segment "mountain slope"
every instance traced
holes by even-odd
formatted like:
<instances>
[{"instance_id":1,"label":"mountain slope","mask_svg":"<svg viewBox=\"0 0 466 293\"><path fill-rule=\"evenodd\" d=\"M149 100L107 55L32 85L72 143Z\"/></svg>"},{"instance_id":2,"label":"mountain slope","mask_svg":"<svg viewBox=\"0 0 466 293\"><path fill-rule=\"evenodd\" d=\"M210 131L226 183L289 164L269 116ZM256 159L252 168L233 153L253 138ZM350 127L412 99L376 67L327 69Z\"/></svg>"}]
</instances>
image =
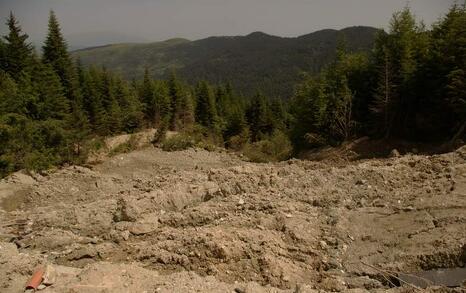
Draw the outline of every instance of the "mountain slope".
<instances>
[{"instance_id":1,"label":"mountain slope","mask_svg":"<svg viewBox=\"0 0 466 293\"><path fill-rule=\"evenodd\" d=\"M288 97L292 94L293 86L299 79L299 74L304 71L312 73L316 73L334 57L335 49L339 39L345 39L350 51L366 51L371 48L376 34L378 30L370 27L351 27L339 31L328 29L295 38L286 38L268 35L261 32L255 32L245 36L223 37L212 37L195 41L190 41L183 39L174 39L163 42L144 44L118 44L86 49L74 52L74 56L79 57L84 64L90 64L103 65L110 69L119 71L127 78L141 78L145 67L148 67L156 78L164 78L173 68L183 78L190 82L195 82L200 79L206 79L212 82L223 82L230 81L233 86L245 94L252 94L258 89L272 96Z\"/></svg>"}]
</instances>

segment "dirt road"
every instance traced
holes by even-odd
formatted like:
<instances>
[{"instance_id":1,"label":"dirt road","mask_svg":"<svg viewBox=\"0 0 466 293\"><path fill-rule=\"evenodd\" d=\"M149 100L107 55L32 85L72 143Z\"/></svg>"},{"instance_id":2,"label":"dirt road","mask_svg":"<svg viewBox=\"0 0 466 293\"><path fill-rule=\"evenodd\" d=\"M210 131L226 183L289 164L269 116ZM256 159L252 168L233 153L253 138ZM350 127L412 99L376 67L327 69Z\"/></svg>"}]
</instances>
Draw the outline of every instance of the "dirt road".
<instances>
[{"instance_id":1,"label":"dirt road","mask_svg":"<svg viewBox=\"0 0 466 293\"><path fill-rule=\"evenodd\" d=\"M393 287L397 281L386 276L388 272L414 272L431 269L464 267L466 260L466 146L454 152L435 156L409 155L395 158L366 160L337 165L325 163L295 160L272 164L253 164L227 153L196 150L169 153L150 148L116 156L90 168L71 166L47 174L30 176L19 172L0 182L0 293L23 292L24 285L37 266L48 264L54 273L52 284L40 292L269 292L409 292L416 289L408 287ZM430 288L439 292L462 292L466 289Z\"/></svg>"}]
</instances>

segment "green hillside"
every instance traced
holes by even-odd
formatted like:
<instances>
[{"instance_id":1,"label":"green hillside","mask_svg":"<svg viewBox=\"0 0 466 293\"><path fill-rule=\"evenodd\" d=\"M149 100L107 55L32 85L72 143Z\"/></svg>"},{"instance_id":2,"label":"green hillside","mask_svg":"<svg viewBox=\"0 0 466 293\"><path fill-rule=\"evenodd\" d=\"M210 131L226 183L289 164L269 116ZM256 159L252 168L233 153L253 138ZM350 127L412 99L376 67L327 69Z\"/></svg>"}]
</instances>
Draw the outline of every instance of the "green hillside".
<instances>
[{"instance_id":1,"label":"green hillside","mask_svg":"<svg viewBox=\"0 0 466 293\"><path fill-rule=\"evenodd\" d=\"M349 51L367 51L372 47L375 36L378 30L370 27L350 27L338 31L329 29L316 32L295 38L285 38L269 35L259 32L255 32L245 36L223 37L212 37L195 41L190 41L183 39L174 39L162 42L143 44L117 44L80 50L73 53L77 57L86 65L90 64L101 65L121 73L126 79L141 78L144 72L144 68L148 67L155 78L165 78L174 68L180 76L189 82L195 82L201 79L205 79L213 83L231 82L235 88L245 94L251 94L258 88L268 95L273 96L289 97L293 91L293 85L298 81L301 72L318 73L320 69L334 58L335 49L339 40L345 40Z\"/></svg>"}]
</instances>

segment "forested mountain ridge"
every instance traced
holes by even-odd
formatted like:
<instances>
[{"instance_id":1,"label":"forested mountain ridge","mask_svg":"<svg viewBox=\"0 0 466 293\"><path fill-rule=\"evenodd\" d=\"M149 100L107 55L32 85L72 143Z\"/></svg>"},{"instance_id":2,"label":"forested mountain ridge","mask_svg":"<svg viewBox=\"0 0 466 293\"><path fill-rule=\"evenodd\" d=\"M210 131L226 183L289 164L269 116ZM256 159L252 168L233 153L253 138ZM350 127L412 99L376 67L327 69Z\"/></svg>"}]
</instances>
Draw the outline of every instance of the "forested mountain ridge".
<instances>
[{"instance_id":1,"label":"forested mountain ridge","mask_svg":"<svg viewBox=\"0 0 466 293\"><path fill-rule=\"evenodd\" d=\"M284 160L299 152L322 146L337 145L361 136L377 138L446 143L444 148L466 142L466 30L466 6L453 5L447 14L429 29L416 20L409 8L394 13L387 32L378 33L370 52L359 52L351 45L361 34L349 35L346 43L334 37L335 52L324 51L334 56L319 73L303 75L302 80L292 85L296 89L290 100L274 99L274 95L261 93L265 84L246 79L257 86L253 95L244 95L229 83L211 83L202 80L194 86L185 82L171 70L169 78L153 80L150 69L146 68L142 79L125 80L107 67L85 66L71 57L55 13L50 12L47 36L39 56L12 12L7 21L8 33L0 39L0 178L20 169L41 170L65 164L80 164L86 162L87 156L102 145L98 142L104 137L124 133L132 133L149 127L159 129L151 142L165 150L177 150L193 147L212 149L218 146L242 152L252 161L263 162ZM234 38L211 38L195 42L177 39L157 44L171 54L182 53L172 49L185 43L191 54L203 52L199 58L223 65L230 59L233 68L243 69L243 65L250 69L243 74L264 79L264 73L286 75L286 67L295 56L264 54L260 47L275 53L286 50L280 38L257 32L242 38L241 46L234 47ZM315 47L303 46L297 52L303 55L330 45L325 31L296 39L317 39ZM153 56L150 47L143 46L136 56ZM228 58L212 54L219 51L219 43ZM190 66L197 70L209 68L199 63ZM170 138L165 135L168 130L179 132ZM179 65L186 55L181 55L175 60ZM118 151L127 151L133 147L129 144ZM127 46L121 45L121 51L127 50ZM275 80L274 86L281 85Z\"/></svg>"},{"instance_id":2,"label":"forested mountain ridge","mask_svg":"<svg viewBox=\"0 0 466 293\"><path fill-rule=\"evenodd\" d=\"M334 59L336 46L339 41L344 41L350 52L367 51L372 48L378 30L372 27L358 26L337 30L327 29L294 38L277 37L260 32L255 32L245 36L221 37L211 37L195 41L190 41L183 39L174 39L162 42L143 44L117 44L85 49L73 52L73 56L78 57L84 65L102 65L113 71L118 71L127 79L142 78L145 68L148 68L155 78L166 78L174 68L180 77L191 83L205 79L212 83L231 82L236 89L246 95L251 95L258 89L269 96L282 97L290 97L293 93L294 84L299 81L299 77L302 72L317 73L327 64Z\"/></svg>"}]
</instances>

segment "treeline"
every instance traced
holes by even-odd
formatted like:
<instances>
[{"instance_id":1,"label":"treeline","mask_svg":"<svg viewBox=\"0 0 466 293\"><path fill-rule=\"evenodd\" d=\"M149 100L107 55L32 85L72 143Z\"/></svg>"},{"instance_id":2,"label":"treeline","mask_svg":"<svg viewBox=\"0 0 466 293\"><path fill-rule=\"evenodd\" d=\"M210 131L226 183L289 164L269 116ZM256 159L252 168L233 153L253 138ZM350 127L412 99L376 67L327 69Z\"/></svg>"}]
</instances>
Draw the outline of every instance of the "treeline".
<instances>
[{"instance_id":1,"label":"treeline","mask_svg":"<svg viewBox=\"0 0 466 293\"><path fill-rule=\"evenodd\" d=\"M290 134L295 146L300 149L326 144L337 144L353 136L369 135L380 138L395 138L418 141L444 141L464 137L466 124L466 11L465 6L454 5L446 15L428 31L422 23L417 22L414 16L408 8L394 14L391 20L388 32L382 32L376 39L373 51L369 54L348 54L345 49L344 42L339 46L336 60L331 64L317 77L308 77L298 88L295 96L291 102L290 111L293 117Z\"/></svg>"},{"instance_id":2,"label":"treeline","mask_svg":"<svg viewBox=\"0 0 466 293\"><path fill-rule=\"evenodd\" d=\"M295 96L289 101L272 100L259 93L251 98L237 95L230 84L211 85L203 81L193 87L177 78L175 72L166 80L153 80L147 69L143 80L127 81L104 68L85 67L71 58L54 12L50 13L48 33L39 56L29 42L12 12L7 21L9 32L0 42L0 177L23 168L39 170L66 163L81 163L86 160L93 138L122 133L131 133L143 128L154 127L158 129L153 141L166 149L178 149L191 146L222 146L243 151L252 159L258 161L286 159L293 152L328 144L336 145L346 140L363 135L381 138L397 138L411 140L442 141L464 137L466 124L466 7L456 5L429 30L416 21L409 8L393 15L388 32L379 34L371 54L349 54L343 40L338 48L336 59L317 76L307 76L297 87ZM178 131L178 135L167 140L164 133L169 130Z\"/></svg>"},{"instance_id":3,"label":"treeline","mask_svg":"<svg viewBox=\"0 0 466 293\"><path fill-rule=\"evenodd\" d=\"M7 23L10 32L0 42L0 177L23 168L39 170L66 163L83 163L87 157L92 138L123 133L131 133L143 128L156 127L160 130L154 139L155 143L163 143L165 130L181 131L181 140L195 138L197 142L206 141L214 145L224 145L239 149L248 142L259 140L279 129L285 131L284 119L285 109L280 101L271 102L259 94L251 101L236 95L230 84L213 86L203 81L193 87L179 80L174 72L168 80L152 80L148 71L143 80L129 82L103 68L85 67L71 58L55 14L51 11L49 20L48 33L40 55L32 47L14 15L10 13Z\"/></svg>"}]
</instances>

